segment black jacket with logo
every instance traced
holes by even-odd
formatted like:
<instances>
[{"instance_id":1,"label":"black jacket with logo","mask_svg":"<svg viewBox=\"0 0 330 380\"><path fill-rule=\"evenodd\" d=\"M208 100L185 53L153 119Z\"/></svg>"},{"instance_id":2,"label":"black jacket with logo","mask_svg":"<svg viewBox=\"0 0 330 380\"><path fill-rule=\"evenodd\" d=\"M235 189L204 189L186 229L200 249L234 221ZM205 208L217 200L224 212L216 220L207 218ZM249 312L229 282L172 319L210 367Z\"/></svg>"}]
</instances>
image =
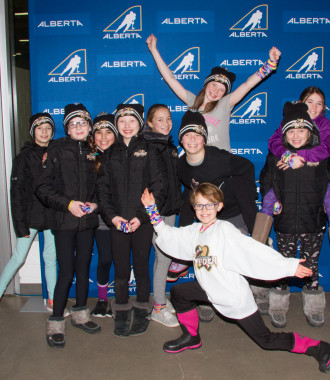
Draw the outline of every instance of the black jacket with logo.
<instances>
[{"instance_id":1,"label":"black jacket with logo","mask_svg":"<svg viewBox=\"0 0 330 380\"><path fill-rule=\"evenodd\" d=\"M13 163L11 177L11 187L10 191L11 199L11 208L13 223L17 237L23 237L30 234L29 228L40 230L46 230L50 228L50 210L41 203L34 193L36 182L40 176L42 169L42 160L44 155L47 151L47 147L42 147L35 143L30 142L26 142L18 155L14 158ZM51 146L52 142L48 145Z\"/></svg>"},{"instance_id":2,"label":"black jacket with logo","mask_svg":"<svg viewBox=\"0 0 330 380\"><path fill-rule=\"evenodd\" d=\"M178 214L180 209L181 189L181 185L178 178L178 150L174 145L171 136L167 136L159 133L151 132L148 131L143 134L146 141L152 143L158 150L161 154L164 160L166 167L168 183L167 197L164 205L161 212L162 215L167 216Z\"/></svg>"},{"instance_id":3,"label":"black jacket with logo","mask_svg":"<svg viewBox=\"0 0 330 380\"><path fill-rule=\"evenodd\" d=\"M141 223L149 223L149 218L141 201L142 194L147 187L154 195L159 211L165 201L167 193L167 182L165 165L162 157L155 147L144 139L140 133L137 137L133 137L127 147L120 135L118 139L104 154L99 172L97 183L97 198L102 218L108 226L112 225L112 219L116 216L120 216L130 221L133 217L137 217Z\"/></svg>"},{"instance_id":4,"label":"black jacket with logo","mask_svg":"<svg viewBox=\"0 0 330 380\"><path fill-rule=\"evenodd\" d=\"M96 213L87 214L80 218L73 216L68 207L71 200L96 203L95 191L96 179L97 176L94 165L95 157L87 141L80 141L74 140L69 137L65 137L57 140L48 150L47 160L44 162L41 176L36 189L36 194L43 203L54 210L52 214L52 230L59 230L81 231L98 227L98 217Z\"/></svg>"}]
</instances>

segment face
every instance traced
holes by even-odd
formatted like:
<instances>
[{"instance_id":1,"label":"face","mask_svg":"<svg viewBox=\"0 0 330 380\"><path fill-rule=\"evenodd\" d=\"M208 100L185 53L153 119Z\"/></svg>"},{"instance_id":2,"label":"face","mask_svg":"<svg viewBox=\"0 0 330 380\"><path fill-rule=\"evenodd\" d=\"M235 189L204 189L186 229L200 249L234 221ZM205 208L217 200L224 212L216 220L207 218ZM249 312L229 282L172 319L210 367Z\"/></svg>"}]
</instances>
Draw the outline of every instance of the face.
<instances>
[{"instance_id":1,"label":"face","mask_svg":"<svg viewBox=\"0 0 330 380\"><path fill-rule=\"evenodd\" d=\"M319 94L315 93L312 94L303 101L307 104L308 108L308 112L311 118L314 119L319 116L322 112L324 108L324 103L322 98Z\"/></svg>"},{"instance_id":2,"label":"face","mask_svg":"<svg viewBox=\"0 0 330 380\"><path fill-rule=\"evenodd\" d=\"M181 140L182 146L183 146L186 153L187 154L196 154L200 153L205 150L204 149L205 141L203 136L195 132L189 132L185 134L184 134Z\"/></svg>"},{"instance_id":3,"label":"face","mask_svg":"<svg viewBox=\"0 0 330 380\"><path fill-rule=\"evenodd\" d=\"M172 120L170 112L167 108L158 108L154 113L152 120L147 122L149 126L154 132L160 133L164 135L168 135L170 132L172 128Z\"/></svg>"},{"instance_id":4,"label":"face","mask_svg":"<svg viewBox=\"0 0 330 380\"><path fill-rule=\"evenodd\" d=\"M123 116L117 119L117 127L120 134L123 138L125 144L127 144L130 142L131 138L137 135L139 131L140 127L138 120L133 116L126 115L128 116Z\"/></svg>"},{"instance_id":5,"label":"face","mask_svg":"<svg viewBox=\"0 0 330 380\"><path fill-rule=\"evenodd\" d=\"M221 83L213 81L211 81L206 85L204 102L208 103L209 102L217 101L223 97L225 95L226 91L226 87Z\"/></svg>"},{"instance_id":6,"label":"face","mask_svg":"<svg viewBox=\"0 0 330 380\"><path fill-rule=\"evenodd\" d=\"M305 128L292 128L286 132L286 138L289 144L293 146L295 148L299 148L305 145L306 145L307 142L309 138L309 130Z\"/></svg>"},{"instance_id":7,"label":"face","mask_svg":"<svg viewBox=\"0 0 330 380\"><path fill-rule=\"evenodd\" d=\"M49 123L45 123L38 126L34 129L34 139L35 143L41 146L48 146L48 144L51 139L53 132L51 125Z\"/></svg>"},{"instance_id":8,"label":"face","mask_svg":"<svg viewBox=\"0 0 330 380\"><path fill-rule=\"evenodd\" d=\"M68 135L70 135L72 139L80 141L86 140L91 130L91 126L89 122L85 119L80 117L73 117L68 124Z\"/></svg>"},{"instance_id":9,"label":"face","mask_svg":"<svg viewBox=\"0 0 330 380\"><path fill-rule=\"evenodd\" d=\"M217 213L221 210L223 206L222 202L218 203L213 209L209 210L204 207L200 210L195 210L196 217L202 222L204 226L207 226L214 222L217 218ZM213 204L216 202L211 201L206 198L204 198L201 194L197 194L196 198L195 199L195 204L205 205L209 204Z\"/></svg>"},{"instance_id":10,"label":"face","mask_svg":"<svg viewBox=\"0 0 330 380\"><path fill-rule=\"evenodd\" d=\"M97 146L103 151L107 149L113 144L115 140L115 136L113 132L109 129L107 128L103 128L95 131L94 136L94 141Z\"/></svg>"}]
</instances>

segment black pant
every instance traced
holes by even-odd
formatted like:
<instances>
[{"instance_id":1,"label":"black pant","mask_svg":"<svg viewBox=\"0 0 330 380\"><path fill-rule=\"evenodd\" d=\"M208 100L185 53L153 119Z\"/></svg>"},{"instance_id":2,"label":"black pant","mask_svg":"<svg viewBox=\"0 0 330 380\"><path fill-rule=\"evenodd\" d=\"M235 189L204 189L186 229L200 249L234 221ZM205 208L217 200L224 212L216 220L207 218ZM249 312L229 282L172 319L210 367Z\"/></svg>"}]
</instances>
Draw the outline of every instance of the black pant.
<instances>
[{"instance_id":1,"label":"black pant","mask_svg":"<svg viewBox=\"0 0 330 380\"><path fill-rule=\"evenodd\" d=\"M149 259L153 230L151 223L143 223L134 233L123 233L122 231L118 231L115 227L110 227L111 244L114 264L115 266L115 296L117 304L125 304L128 302L129 294L129 287L128 282L130 278L131 268L131 249L132 251L133 268L136 282L136 298L138 302L148 302L150 293Z\"/></svg>"},{"instance_id":2,"label":"black pant","mask_svg":"<svg viewBox=\"0 0 330 380\"><path fill-rule=\"evenodd\" d=\"M261 347L268 350L279 350L292 351L294 343L294 338L292 333L283 333L285 332L277 333L271 332L266 326L259 312L258 311L253 314L245 318L235 320L238 325ZM210 303L205 292L201 287L197 281L192 281L192 282L177 284L171 288L171 300L178 314L179 313L184 313L196 308L196 303L203 302Z\"/></svg>"},{"instance_id":3,"label":"black pant","mask_svg":"<svg viewBox=\"0 0 330 380\"><path fill-rule=\"evenodd\" d=\"M109 274L112 262L112 254L110 240L110 230L105 230L95 229L95 238L98 250L98 257L97 276L97 280L98 284L103 285L108 284L109 280Z\"/></svg>"},{"instance_id":4,"label":"black pant","mask_svg":"<svg viewBox=\"0 0 330 380\"><path fill-rule=\"evenodd\" d=\"M81 307L86 306L87 296L88 298L89 276L89 268L93 250L94 232L94 228L80 232L74 231L53 231L54 234L59 270L54 296L53 317L61 317L63 314L67 300L69 290L73 280L74 272L76 275L76 306Z\"/></svg>"}]
</instances>

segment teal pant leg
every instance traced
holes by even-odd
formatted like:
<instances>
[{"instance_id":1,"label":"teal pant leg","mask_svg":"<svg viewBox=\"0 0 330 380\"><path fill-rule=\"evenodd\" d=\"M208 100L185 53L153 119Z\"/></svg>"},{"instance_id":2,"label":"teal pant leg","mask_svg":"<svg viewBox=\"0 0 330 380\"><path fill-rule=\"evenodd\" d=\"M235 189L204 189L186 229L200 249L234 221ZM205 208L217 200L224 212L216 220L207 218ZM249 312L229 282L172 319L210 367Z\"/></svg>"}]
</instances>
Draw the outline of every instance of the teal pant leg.
<instances>
[{"instance_id":1,"label":"teal pant leg","mask_svg":"<svg viewBox=\"0 0 330 380\"><path fill-rule=\"evenodd\" d=\"M48 298L53 300L54 296L54 291L56 283L57 276L56 257L56 252L54 236L50 230L43 230L44 238L44 244L43 257L45 264L45 275L47 284Z\"/></svg>"},{"instance_id":2,"label":"teal pant leg","mask_svg":"<svg viewBox=\"0 0 330 380\"><path fill-rule=\"evenodd\" d=\"M18 270L24 263L32 243L38 231L34 229L30 228L30 237L26 237L18 238L16 247L11 258L5 267L0 277L0 298L2 296L9 283L12 279Z\"/></svg>"}]
</instances>

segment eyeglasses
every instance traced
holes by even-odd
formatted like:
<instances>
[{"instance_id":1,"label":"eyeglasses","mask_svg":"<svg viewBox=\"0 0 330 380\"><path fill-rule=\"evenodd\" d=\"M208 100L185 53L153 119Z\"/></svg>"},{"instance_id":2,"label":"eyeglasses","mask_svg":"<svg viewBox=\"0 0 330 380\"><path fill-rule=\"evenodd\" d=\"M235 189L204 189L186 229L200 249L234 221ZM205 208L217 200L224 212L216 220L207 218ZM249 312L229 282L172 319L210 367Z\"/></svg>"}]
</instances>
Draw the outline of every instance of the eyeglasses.
<instances>
[{"instance_id":1,"label":"eyeglasses","mask_svg":"<svg viewBox=\"0 0 330 380\"><path fill-rule=\"evenodd\" d=\"M88 122L85 120L81 120L83 121L70 122L68 125L69 129L75 129L79 124L81 127L85 127L88 126Z\"/></svg>"},{"instance_id":2,"label":"eyeglasses","mask_svg":"<svg viewBox=\"0 0 330 380\"><path fill-rule=\"evenodd\" d=\"M206 204L194 204L193 207L195 210L200 211L204 209L205 208L207 210L212 210L218 205L220 204L218 203L210 203Z\"/></svg>"}]
</instances>

